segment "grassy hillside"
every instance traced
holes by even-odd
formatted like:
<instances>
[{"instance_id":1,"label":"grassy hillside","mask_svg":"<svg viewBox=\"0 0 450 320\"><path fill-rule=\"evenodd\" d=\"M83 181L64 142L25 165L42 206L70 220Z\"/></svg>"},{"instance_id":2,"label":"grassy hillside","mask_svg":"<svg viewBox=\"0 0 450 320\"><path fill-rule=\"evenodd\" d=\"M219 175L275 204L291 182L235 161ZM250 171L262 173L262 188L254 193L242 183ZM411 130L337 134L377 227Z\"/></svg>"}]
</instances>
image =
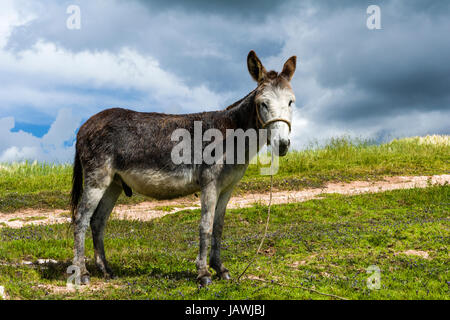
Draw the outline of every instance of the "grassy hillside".
<instances>
[{"instance_id":1,"label":"grassy hillside","mask_svg":"<svg viewBox=\"0 0 450 320\"><path fill-rule=\"evenodd\" d=\"M422 175L441 174L450 172L450 136L435 136L423 138L411 138L396 140L386 144L375 145L365 141L355 141L345 138L333 139L324 147L312 147L307 150L291 152L285 157L280 158L280 169L274 180L274 187L281 190L296 190L309 187L319 187L330 181L342 181L378 179L388 175ZM68 197L71 185L72 165L57 165L37 163L23 163L19 164L0 164L0 212L7 212L27 207L38 208L68 208ZM243 193L251 191L266 191L269 185L269 177L259 175L259 166L251 164L245 176L236 189L235 193ZM118 203L134 203L143 201L145 197L137 196L128 199L122 195Z\"/></svg>"},{"instance_id":2,"label":"grassy hillside","mask_svg":"<svg viewBox=\"0 0 450 320\"><path fill-rule=\"evenodd\" d=\"M148 222L110 220L106 231L105 246L108 259L119 278L105 283L94 267L92 241L89 234L87 245L88 268L93 274L90 290L66 293L66 269L71 264L73 241L68 225L31 226L18 229L0 228L0 285L4 285L11 299L70 299L74 298L109 299L329 299L331 298L298 287L305 287L351 299L448 299L449 249L449 211L450 187L446 185L419 189L400 190L381 193L352 196L329 195L324 199L273 207L268 235L262 251L247 273L250 277L238 283L217 280L207 289L197 290L195 262L198 246L198 228L199 210L181 212ZM226 216L222 254L224 262L234 276L243 270L247 261L253 257L262 235L267 211L265 205L251 208L229 211ZM370 290L366 283L369 275L366 271L371 264L380 269L380 290ZM39 259L55 259L58 263L45 265L23 265L22 260L33 261Z\"/></svg>"}]
</instances>

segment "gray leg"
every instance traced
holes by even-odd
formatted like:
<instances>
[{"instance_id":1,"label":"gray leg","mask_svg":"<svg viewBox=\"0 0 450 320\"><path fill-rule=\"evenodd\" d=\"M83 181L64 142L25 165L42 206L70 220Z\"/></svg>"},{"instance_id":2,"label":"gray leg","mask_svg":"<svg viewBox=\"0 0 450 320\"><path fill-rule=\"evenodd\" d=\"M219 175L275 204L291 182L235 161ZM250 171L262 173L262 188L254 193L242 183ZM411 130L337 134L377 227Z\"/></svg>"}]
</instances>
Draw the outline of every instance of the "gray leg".
<instances>
[{"instance_id":1,"label":"gray leg","mask_svg":"<svg viewBox=\"0 0 450 320\"><path fill-rule=\"evenodd\" d=\"M210 266L215 269L219 277L226 280L230 279L229 271L224 267L221 261L220 254L221 241L225 214L227 205L232 193L233 187L231 189L222 193L219 197L216 208L214 218L211 247L210 262Z\"/></svg>"},{"instance_id":2,"label":"gray leg","mask_svg":"<svg viewBox=\"0 0 450 320\"><path fill-rule=\"evenodd\" d=\"M109 185L111 182L111 178L104 176L102 180L97 180L94 182L87 180L85 183L84 190L80 202L76 211L74 223L74 255L73 264L80 268L81 283L85 284L89 283L89 273L86 268L85 263L85 234L92 216Z\"/></svg>"},{"instance_id":3,"label":"gray leg","mask_svg":"<svg viewBox=\"0 0 450 320\"><path fill-rule=\"evenodd\" d=\"M122 191L122 187L118 183L114 182L108 187L92 217L90 223L92 231L96 265L103 273L106 278L114 278L113 273L109 267L105 256L104 245L104 231L108 217L109 217L116 202Z\"/></svg>"},{"instance_id":4,"label":"gray leg","mask_svg":"<svg viewBox=\"0 0 450 320\"><path fill-rule=\"evenodd\" d=\"M196 265L198 273L198 279L202 287L211 283L211 274L208 270L207 265L207 251L210 241L212 232L214 215L216 205L217 201L217 195L216 186L211 183L206 187L202 190L201 197L201 218L199 232L200 237L199 250L199 254L197 258Z\"/></svg>"}]
</instances>

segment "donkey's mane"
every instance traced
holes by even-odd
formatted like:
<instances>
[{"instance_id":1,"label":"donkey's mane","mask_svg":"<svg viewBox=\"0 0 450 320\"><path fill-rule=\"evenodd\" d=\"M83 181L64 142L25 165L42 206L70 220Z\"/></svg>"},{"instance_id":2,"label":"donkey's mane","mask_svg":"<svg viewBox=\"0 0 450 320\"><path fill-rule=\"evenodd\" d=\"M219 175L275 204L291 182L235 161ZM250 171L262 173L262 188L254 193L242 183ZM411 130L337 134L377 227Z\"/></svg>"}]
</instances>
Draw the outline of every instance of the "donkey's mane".
<instances>
[{"instance_id":1,"label":"donkey's mane","mask_svg":"<svg viewBox=\"0 0 450 320\"><path fill-rule=\"evenodd\" d=\"M247 98L254 93L256 89L254 89L254 90L247 94L246 96L239 100L228 106L225 110L229 110L234 108L240 104Z\"/></svg>"},{"instance_id":2,"label":"donkey's mane","mask_svg":"<svg viewBox=\"0 0 450 320\"><path fill-rule=\"evenodd\" d=\"M278 72L277 72L273 70L270 71L265 74L265 78L272 80L276 79L279 75Z\"/></svg>"}]
</instances>

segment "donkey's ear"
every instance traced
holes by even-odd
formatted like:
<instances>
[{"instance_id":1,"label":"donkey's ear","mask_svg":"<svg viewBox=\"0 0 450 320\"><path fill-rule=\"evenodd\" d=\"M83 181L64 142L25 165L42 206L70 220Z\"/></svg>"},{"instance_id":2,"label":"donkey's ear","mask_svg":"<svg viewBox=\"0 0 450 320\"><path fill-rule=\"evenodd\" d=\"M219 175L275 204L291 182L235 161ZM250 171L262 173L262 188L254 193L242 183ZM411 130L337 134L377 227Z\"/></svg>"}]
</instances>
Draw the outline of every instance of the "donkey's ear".
<instances>
[{"instance_id":1,"label":"donkey's ear","mask_svg":"<svg viewBox=\"0 0 450 320\"><path fill-rule=\"evenodd\" d=\"M293 56L287 60L284 65L281 74L282 75L287 78L290 82L294 74L296 67L296 60L297 60L296 56Z\"/></svg>"},{"instance_id":2,"label":"donkey's ear","mask_svg":"<svg viewBox=\"0 0 450 320\"><path fill-rule=\"evenodd\" d=\"M249 52L247 59L247 64L249 72L252 77L255 81L259 83L264 79L266 72L266 71L264 67L254 51L253 50Z\"/></svg>"}]
</instances>

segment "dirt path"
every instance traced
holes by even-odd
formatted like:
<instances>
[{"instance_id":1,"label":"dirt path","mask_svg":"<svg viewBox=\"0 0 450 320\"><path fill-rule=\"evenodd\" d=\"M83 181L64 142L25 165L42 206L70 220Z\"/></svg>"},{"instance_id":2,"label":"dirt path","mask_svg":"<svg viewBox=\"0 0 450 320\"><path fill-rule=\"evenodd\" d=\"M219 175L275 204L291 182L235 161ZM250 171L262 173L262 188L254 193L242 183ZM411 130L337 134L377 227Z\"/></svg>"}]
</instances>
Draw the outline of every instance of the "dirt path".
<instances>
[{"instance_id":1,"label":"dirt path","mask_svg":"<svg viewBox=\"0 0 450 320\"><path fill-rule=\"evenodd\" d=\"M381 192L389 190L413 188L415 187L424 188L432 184L441 184L450 183L450 175L435 175L433 176L403 176L387 177L382 181L355 181L348 183L330 183L321 189L315 188L298 191L277 191L273 193L273 197L272 204L279 204L301 202L318 198L323 194L330 193L336 193L350 195L365 193ZM121 219L147 221L180 211L190 209L198 209L200 206L200 200L193 201L190 199L183 198L167 201L151 201L133 205L120 205L116 206L112 215L112 219ZM52 224L69 222L70 219L68 210L53 210L51 211L26 209L21 211L12 213L0 213L0 227L5 226L16 228L20 228L27 225ZM229 209L248 207L252 206L256 203L267 204L269 200L269 193L255 193L237 197L232 197L228 206Z\"/></svg>"}]
</instances>

